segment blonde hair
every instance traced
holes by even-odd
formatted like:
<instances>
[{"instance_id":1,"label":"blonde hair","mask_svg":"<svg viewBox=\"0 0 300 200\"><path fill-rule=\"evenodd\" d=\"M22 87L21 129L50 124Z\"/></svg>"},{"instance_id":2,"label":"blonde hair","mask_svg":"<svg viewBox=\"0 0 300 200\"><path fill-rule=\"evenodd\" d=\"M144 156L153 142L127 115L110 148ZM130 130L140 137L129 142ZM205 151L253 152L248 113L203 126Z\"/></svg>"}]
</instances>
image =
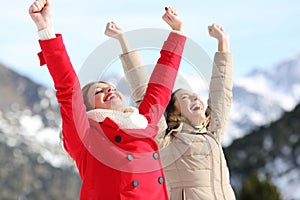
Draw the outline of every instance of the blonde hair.
<instances>
[{"instance_id":1,"label":"blonde hair","mask_svg":"<svg viewBox=\"0 0 300 200\"><path fill-rule=\"evenodd\" d=\"M89 100L88 93L88 92L91 86L97 83L103 83L108 85L112 85L107 82L103 81L99 81L97 82L91 82L85 85L82 89L82 94L84 103L86 107L86 112L91 110L95 108L90 104Z\"/></svg>"},{"instance_id":2,"label":"blonde hair","mask_svg":"<svg viewBox=\"0 0 300 200\"><path fill-rule=\"evenodd\" d=\"M82 94L84 103L86 107L86 111L92 110L93 108L90 104L88 96L88 92L91 86L95 84L96 83L98 82L91 82L87 84L82 88Z\"/></svg>"}]
</instances>

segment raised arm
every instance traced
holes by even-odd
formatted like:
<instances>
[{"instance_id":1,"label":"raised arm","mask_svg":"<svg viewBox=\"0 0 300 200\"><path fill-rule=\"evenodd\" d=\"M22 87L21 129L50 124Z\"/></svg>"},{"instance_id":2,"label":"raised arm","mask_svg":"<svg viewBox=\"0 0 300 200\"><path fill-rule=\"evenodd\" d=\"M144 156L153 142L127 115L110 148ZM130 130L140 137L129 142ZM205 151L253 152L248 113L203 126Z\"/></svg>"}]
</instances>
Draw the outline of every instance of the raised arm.
<instances>
[{"instance_id":1,"label":"raised arm","mask_svg":"<svg viewBox=\"0 0 300 200\"><path fill-rule=\"evenodd\" d=\"M39 43L42 50L39 55L41 65L47 64L48 69L54 82L54 86L56 90L56 95L60 108L62 119L62 129L64 145L65 148L71 156L76 160L76 156L78 156L82 145L82 139L89 128L88 120L85 111L80 85L64 45L62 37L60 34L54 35L51 24L51 6L49 0L37 0L29 7L29 13L37 27L40 39Z\"/></svg>"},{"instance_id":2,"label":"raised arm","mask_svg":"<svg viewBox=\"0 0 300 200\"><path fill-rule=\"evenodd\" d=\"M105 34L106 35L110 37L114 38L118 40L121 46L123 52L120 56L120 58L126 78L129 83L131 90L131 94L137 106L139 105L144 96L146 89L148 81L148 76L144 66L141 59L140 55L138 51L132 50L130 49L124 34L123 30L114 22L108 22L106 27Z\"/></svg>"},{"instance_id":3,"label":"raised arm","mask_svg":"<svg viewBox=\"0 0 300 200\"><path fill-rule=\"evenodd\" d=\"M165 12L162 18L170 27L172 30L180 34L184 33L183 32L183 23L180 19L178 15L178 12L173 8L169 7L165 7ZM163 147L164 145L164 141L165 133L167 128L167 124L164 116L162 116L160 120L158 125L159 129L158 133L155 139L158 143L160 147Z\"/></svg>"},{"instance_id":4,"label":"raised arm","mask_svg":"<svg viewBox=\"0 0 300 200\"><path fill-rule=\"evenodd\" d=\"M185 45L186 37L181 34L183 24L177 15L176 11L174 9L168 8L162 18L168 23L175 32L171 32L168 38L165 42L160 53L161 53L161 57L159 58L155 67L151 75L146 93L144 98L139 108L141 114L143 114L148 118L149 122L156 125L161 118L170 99L176 77L181 60L182 53Z\"/></svg>"},{"instance_id":5,"label":"raised arm","mask_svg":"<svg viewBox=\"0 0 300 200\"><path fill-rule=\"evenodd\" d=\"M118 40L121 46L123 53L127 53L131 50L130 49L126 40L124 34L123 30L114 22L112 21L107 23L106 28L104 34L110 37L114 38Z\"/></svg>"},{"instance_id":6,"label":"raised arm","mask_svg":"<svg viewBox=\"0 0 300 200\"><path fill-rule=\"evenodd\" d=\"M232 56L229 49L229 39L228 35L221 26L217 24L213 24L208 27L209 35L214 38L218 39L218 50L214 57L214 63L211 80L209 91L208 107L207 111L211 118L210 123L208 129L216 134L217 138L221 141L228 123L232 99Z\"/></svg>"}]
</instances>

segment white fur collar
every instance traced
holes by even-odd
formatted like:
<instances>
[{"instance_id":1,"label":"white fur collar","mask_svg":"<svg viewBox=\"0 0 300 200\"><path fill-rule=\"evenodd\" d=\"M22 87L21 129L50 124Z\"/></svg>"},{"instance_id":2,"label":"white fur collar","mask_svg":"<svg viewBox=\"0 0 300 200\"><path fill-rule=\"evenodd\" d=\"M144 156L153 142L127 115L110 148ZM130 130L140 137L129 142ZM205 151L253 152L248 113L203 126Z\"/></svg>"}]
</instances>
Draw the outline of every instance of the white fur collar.
<instances>
[{"instance_id":1,"label":"white fur collar","mask_svg":"<svg viewBox=\"0 0 300 200\"><path fill-rule=\"evenodd\" d=\"M142 129L146 128L148 124L148 120L143 115L139 114L138 109L134 108L132 108L133 112L122 112L114 110L102 109L95 109L87 112L87 114L88 118L92 119L98 122L102 122L106 117L108 117L118 124L120 128L127 129Z\"/></svg>"}]
</instances>

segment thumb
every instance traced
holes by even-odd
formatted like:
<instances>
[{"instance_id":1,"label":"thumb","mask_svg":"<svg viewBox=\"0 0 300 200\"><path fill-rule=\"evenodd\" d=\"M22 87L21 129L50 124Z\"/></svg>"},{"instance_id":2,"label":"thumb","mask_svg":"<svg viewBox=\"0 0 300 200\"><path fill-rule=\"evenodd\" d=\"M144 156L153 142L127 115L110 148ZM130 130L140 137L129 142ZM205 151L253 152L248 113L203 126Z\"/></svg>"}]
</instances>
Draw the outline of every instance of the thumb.
<instances>
[{"instance_id":1,"label":"thumb","mask_svg":"<svg viewBox=\"0 0 300 200\"><path fill-rule=\"evenodd\" d=\"M45 4L43 9L50 10L51 9L51 5L52 5L50 0L45 0Z\"/></svg>"},{"instance_id":2,"label":"thumb","mask_svg":"<svg viewBox=\"0 0 300 200\"><path fill-rule=\"evenodd\" d=\"M45 7L50 7L52 5L50 0L45 0Z\"/></svg>"}]
</instances>

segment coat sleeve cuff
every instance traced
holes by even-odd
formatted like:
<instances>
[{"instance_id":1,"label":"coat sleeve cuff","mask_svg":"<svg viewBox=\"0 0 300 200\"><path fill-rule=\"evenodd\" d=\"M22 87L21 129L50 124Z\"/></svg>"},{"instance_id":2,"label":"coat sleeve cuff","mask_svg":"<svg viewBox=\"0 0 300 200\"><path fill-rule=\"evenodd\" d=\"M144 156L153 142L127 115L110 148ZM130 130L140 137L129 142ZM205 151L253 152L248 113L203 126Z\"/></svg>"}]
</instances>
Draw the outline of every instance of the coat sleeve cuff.
<instances>
[{"instance_id":1,"label":"coat sleeve cuff","mask_svg":"<svg viewBox=\"0 0 300 200\"><path fill-rule=\"evenodd\" d=\"M186 36L182 35L182 33L179 33L174 31L170 33L167 40L164 43L162 51L163 50L170 52L171 52L176 55L181 57L184 47L186 39Z\"/></svg>"},{"instance_id":2,"label":"coat sleeve cuff","mask_svg":"<svg viewBox=\"0 0 300 200\"><path fill-rule=\"evenodd\" d=\"M139 52L134 50L135 51L130 51L122 54L119 56L123 66L124 70L125 73L133 69L138 66L143 66L143 64L140 58Z\"/></svg>"},{"instance_id":3,"label":"coat sleeve cuff","mask_svg":"<svg viewBox=\"0 0 300 200\"><path fill-rule=\"evenodd\" d=\"M40 66L42 66L46 64L44 57L42 52L40 52L37 54L40 62Z\"/></svg>"},{"instance_id":4,"label":"coat sleeve cuff","mask_svg":"<svg viewBox=\"0 0 300 200\"><path fill-rule=\"evenodd\" d=\"M39 31L38 30L38 35L40 40L46 40L51 39L56 37L52 26L48 27Z\"/></svg>"},{"instance_id":5,"label":"coat sleeve cuff","mask_svg":"<svg viewBox=\"0 0 300 200\"><path fill-rule=\"evenodd\" d=\"M62 40L62 36L63 35L59 34L54 35L57 37L45 40L39 40L40 48L41 46L42 51L37 54L40 62L40 66L42 66L46 64L46 61L44 57L44 53L43 48L44 50L47 45L47 51L54 51L58 48L61 48L61 44L63 44Z\"/></svg>"}]
</instances>

